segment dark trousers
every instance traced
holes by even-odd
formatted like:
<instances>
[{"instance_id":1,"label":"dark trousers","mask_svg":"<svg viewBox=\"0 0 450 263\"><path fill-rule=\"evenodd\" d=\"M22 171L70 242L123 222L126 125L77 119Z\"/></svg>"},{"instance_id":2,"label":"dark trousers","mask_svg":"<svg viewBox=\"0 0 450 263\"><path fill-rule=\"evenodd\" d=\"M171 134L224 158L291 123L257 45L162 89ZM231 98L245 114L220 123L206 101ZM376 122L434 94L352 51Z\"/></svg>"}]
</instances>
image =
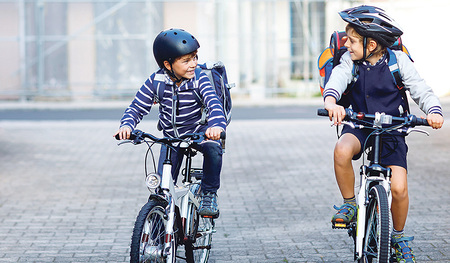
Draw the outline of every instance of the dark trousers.
<instances>
[{"instance_id":1,"label":"dark trousers","mask_svg":"<svg viewBox=\"0 0 450 263\"><path fill-rule=\"evenodd\" d=\"M220 186L220 176L222 165L222 153L223 155L222 147L219 141L206 140L199 144L195 144L193 148L197 150L203 154L203 176L202 180L201 185L202 192L217 192ZM174 181L176 181L179 173L180 168L182 164L184 151L183 149L176 148L176 151L172 150L171 160L172 164L172 173ZM164 144L161 147L159 162L158 167L158 173L162 175L162 169L164 160L166 155L167 148Z\"/></svg>"}]
</instances>

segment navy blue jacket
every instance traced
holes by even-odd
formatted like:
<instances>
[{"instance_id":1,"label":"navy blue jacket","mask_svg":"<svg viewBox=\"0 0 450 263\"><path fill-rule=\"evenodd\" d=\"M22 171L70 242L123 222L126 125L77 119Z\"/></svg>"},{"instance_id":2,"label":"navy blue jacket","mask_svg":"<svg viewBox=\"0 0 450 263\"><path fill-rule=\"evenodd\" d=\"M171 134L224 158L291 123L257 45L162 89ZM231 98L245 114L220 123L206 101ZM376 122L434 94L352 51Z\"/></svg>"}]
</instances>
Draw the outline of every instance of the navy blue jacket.
<instances>
[{"instance_id":1,"label":"navy blue jacket","mask_svg":"<svg viewBox=\"0 0 450 263\"><path fill-rule=\"evenodd\" d=\"M373 66L369 65L360 65L359 76L350 94L352 106L354 110L368 113L381 112L395 116L403 115L405 106L401 93L395 85L393 78L388 67L388 57L386 57ZM403 51L393 51L397 59L397 64L401 77L406 89L410 91L411 98L417 103L422 111L427 114L433 113L442 114L442 108L439 100L432 90L419 75L409 57ZM354 64L348 51L341 58L340 63L333 70L329 80L326 85L324 90L323 97L332 96L338 101L353 79L352 73Z\"/></svg>"}]
</instances>

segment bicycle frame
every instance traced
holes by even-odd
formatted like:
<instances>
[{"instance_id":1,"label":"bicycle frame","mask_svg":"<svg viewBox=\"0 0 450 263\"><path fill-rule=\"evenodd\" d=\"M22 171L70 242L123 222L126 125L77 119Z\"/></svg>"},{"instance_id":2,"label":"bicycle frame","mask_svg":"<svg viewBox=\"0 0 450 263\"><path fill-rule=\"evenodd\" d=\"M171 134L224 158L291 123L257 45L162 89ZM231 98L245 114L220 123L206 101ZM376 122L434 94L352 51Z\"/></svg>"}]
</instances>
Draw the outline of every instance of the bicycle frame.
<instances>
[{"instance_id":1,"label":"bicycle frame","mask_svg":"<svg viewBox=\"0 0 450 263\"><path fill-rule=\"evenodd\" d=\"M168 146L163 166L162 176L160 188L168 202L166 209L168 217L167 224L165 228L166 234L163 257L167 257L169 263L175 255L170 254L172 243L171 237L174 233L174 228L176 213L176 207L179 207L182 226L184 229L186 220L188 217L188 205L190 201L198 207L200 202L196 199L188 186L190 183L190 178L184 182L184 187L176 188L172 176L172 169L171 156L173 149ZM185 150L189 146L186 142L181 142L180 148ZM190 156L187 157L190 167ZM189 170L187 170L187 177L189 177ZM184 236L185 231L183 231Z\"/></svg>"}]
</instances>

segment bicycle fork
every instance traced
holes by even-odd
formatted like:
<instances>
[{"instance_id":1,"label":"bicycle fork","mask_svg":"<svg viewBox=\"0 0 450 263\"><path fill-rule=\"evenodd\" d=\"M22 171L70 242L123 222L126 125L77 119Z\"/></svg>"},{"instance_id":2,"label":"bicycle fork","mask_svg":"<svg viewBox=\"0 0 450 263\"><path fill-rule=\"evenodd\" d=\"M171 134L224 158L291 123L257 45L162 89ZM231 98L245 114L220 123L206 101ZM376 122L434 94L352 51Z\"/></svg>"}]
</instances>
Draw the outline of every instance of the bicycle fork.
<instances>
[{"instance_id":1,"label":"bicycle fork","mask_svg":"<svg viewBox=\"0 0 450 263\"><path fill-rule=\"evenodd\" d=\"M367 214L366 212L369 201L369 192L372 187L376 184L382 185L385 189L388 196L389 211L390 211L392 198L390 190L390 182L391 172L389 168L383 168L379 170L380 166L376 165L370 167L362 166L360 172L360 189L358 193L357 202L357 220L355 228L356 234L354 237L355 241L355 259L360 259L363 257L363 253L364 241L366 233L366 218ZM371 172L367 172L367 169L376 171L381 174L378 176L370 176Z\"/></svg>"},{"instance_id":2,"label":"bicycle fork","mask_svg":"<svg viewBox=\"0 0 450 263\"><path fill-rule=\"evenodd\" d=\"M363 248L364 235L365 229L366 205L366 192L365 187L366 188L367 179L365 175L361 172L361 176L360 190L357 197L357 220L356 224L355 249L355 259L359 259L362 258Z\"/></svg>"},{"instance_id":3,"label":"bicycle fork","mask_svg":"<svg viewBox=\"0 0 450 263\"><path fill-rule=\"evenodd\" d=\"M171 193L175 193L175 189L173 179L171 173L171 168L172 166L170 162L165 162L163 165L163 172L161 184L161 188L164 193L164 195L167 199L168 203L166 207L166 214L165 212L167 223L165 227L165 234L164 241L163 258L167 258L168 262L172 262L172 259L176 256L175 253L172 253L172 247L174 239L175 208L175 202L174 197Z\"/></svg>"}]
</instances>

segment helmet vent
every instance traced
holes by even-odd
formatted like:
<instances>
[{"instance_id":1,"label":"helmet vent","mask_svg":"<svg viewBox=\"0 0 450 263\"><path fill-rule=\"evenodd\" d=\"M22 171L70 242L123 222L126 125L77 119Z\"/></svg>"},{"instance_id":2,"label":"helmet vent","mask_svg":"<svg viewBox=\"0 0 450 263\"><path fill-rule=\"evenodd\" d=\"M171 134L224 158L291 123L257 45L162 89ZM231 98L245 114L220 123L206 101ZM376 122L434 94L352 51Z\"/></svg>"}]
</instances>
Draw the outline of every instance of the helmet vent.
<instances>
[{"instance_id":1,"label":"helmet vent","mask_svg":"<svg viewBox=\"0 0 450 263\"><path fill-rule=\"evenodd\" d=\"M185 40L183 40L182 43L185 44L188 42Z\"/></svg>"},{"instance_id":2,"label":"helmet vent","mask_svg":"<svg viewBox=\"0 0 450 263\"><path fill-rule=\"evenodd\" d=\"M384 23L381 23L381 26L384 27L388 28L392 28L392 25Z\"/></svg>"},{"instance_id":3,"label":"helmet vent","mask_svg":"<svg viewBox=\"0 0 450 263\"><path fill-rule=\"evenodd\" d=\"M383 17L387 20L391 21L392 19L390 17L383 13L379 13L379 15Z\"/></svg>"}]
</instances>

